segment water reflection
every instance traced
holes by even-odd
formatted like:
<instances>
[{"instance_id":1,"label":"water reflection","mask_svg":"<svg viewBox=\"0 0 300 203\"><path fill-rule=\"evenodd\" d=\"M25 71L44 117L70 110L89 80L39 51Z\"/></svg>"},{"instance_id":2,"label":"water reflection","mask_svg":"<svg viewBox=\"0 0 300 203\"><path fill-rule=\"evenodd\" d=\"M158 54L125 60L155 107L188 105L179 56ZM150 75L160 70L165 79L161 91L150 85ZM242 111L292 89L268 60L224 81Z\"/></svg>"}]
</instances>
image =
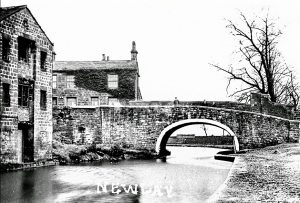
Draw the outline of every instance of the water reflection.
<instances>
[{"instance_id":1,"label":"water reflection","mask_svg":"<svg viewBox=\"0 0 300 203\"><path fill-rule=\"evenodd\" d=\"M137 160L123 161L119 163L89 163L77 165L51 167L25 171L20 171L1 174L1 202L13 202L17 201L40 202L62 202L66 201L77 202L88 202L92 201L101 202L202 202L210 196L225 179L231 166L230 162L214 160L213 156L220 150L209 148L199 148L189 147L185 148L175 147L167 147L173 153L165 161L159 160ZM138 186L136 194L127 188L134 185ZM106 185L107 191L99 190L99 185ZM119 190L119 194L115 193Z\"/></svg>"}]
</instances>

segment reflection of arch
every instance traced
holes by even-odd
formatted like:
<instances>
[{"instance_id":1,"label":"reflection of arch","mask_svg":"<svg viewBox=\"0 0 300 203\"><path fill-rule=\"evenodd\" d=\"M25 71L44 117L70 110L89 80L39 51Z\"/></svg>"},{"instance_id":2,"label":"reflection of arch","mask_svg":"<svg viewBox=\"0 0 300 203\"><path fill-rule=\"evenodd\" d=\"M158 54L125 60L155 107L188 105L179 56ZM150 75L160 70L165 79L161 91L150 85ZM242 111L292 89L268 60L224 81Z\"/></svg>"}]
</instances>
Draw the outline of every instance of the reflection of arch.
<instances>
[{"instance_id":1,"label":"reflection of arch","mask_svg":"<svg viewBox=\"0 0 300 203\"><path fill-rule=\"evenodd\" d=\"M205 119L185 119L187 120L182 120L174 123L166 127L160 134L157 140L156 145L156 152L159 154L164 154L165 151L166 153L166 145L168 140L172 133L181 128L185 126L196 124L206 124L218 127L226 131L232 136L234 136L234 148L235 152L238 151L239 151L239 144L236 136L232 130L230 128L223 124L219 122L213 120Z\"/></svg>"}]
</instances>

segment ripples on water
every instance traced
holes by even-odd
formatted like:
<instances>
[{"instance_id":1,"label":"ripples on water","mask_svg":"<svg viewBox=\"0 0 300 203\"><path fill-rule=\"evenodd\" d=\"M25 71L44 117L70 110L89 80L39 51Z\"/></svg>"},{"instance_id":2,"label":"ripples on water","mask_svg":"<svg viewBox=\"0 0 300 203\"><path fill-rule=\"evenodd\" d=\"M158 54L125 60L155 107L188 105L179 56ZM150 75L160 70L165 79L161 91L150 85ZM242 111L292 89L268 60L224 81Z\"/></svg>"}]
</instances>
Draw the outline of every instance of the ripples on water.
<instances>
[{"instance_id":1,"label":"ripples on water","mask_svg":"<svg viewBox=\"0 0 300 203\"><path fill-rule=\"evenodd\" d=\"M86 202L90 201L109 202L203 202L224 182L232 164L233 163L215 160L213 156L221 149L209 148L185 147L167 147L172 153L165 161L159 160L136 160L124 161L117 163L90 163L86 164L41 168L25 171L20 171L1 174L1 202L27 201L30 202ZM138 194L126 193L120 185L121 194L111 194L111 186L124 184L127 190L129 185L138 185ZM97 193L97 184L103 185L107 184L108 192Z\"/></svg>"}]
</instances>

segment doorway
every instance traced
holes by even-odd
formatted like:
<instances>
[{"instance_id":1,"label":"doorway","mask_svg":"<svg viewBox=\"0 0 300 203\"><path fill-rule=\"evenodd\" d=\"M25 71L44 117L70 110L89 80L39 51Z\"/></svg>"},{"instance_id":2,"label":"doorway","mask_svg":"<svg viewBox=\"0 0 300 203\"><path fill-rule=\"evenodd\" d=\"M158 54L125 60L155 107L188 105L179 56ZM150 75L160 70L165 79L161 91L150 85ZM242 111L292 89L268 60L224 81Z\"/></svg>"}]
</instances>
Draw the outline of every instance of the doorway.
<instances>
[{"instance_id":1,"label":"doorway","mask_svg":"<svg viewBox=\"0 0 300 203\"><path fill-rule=\"evenodd\" d=\"M20 125L19 123L19 132L21 133L22 141L22 162L33 162L34 160L34 143L33 129L31 126L25 125Z\"/></svg>"}]
</instances>

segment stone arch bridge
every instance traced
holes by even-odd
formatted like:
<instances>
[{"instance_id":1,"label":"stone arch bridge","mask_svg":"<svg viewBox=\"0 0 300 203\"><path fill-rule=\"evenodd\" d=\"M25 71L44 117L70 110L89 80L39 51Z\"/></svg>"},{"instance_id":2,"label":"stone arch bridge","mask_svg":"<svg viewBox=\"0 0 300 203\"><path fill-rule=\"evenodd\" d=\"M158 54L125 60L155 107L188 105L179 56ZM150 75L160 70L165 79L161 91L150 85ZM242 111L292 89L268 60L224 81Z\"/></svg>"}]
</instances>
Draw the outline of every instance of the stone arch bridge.
<instances>
[{"instance_id":1,"label":"stone arch bridge","mask_svg":"<svg viewBox=\"0 0 300 203\"><path fill-rule=\"evenodd\" d=\"M118 143L122 143L134 148L155 150L159 153L164 153L166 143L169 137L175 130L185 126L199 123L215 125L224 129L237 138L240 149L262 147L287 142L299 142L300 126L299 118L295 118L295 114L292 110L285 106L270 103L264 98L253 100L251 105L232 102L182 102L174 107L173 102L135 102L127 106L117 107L104 106L95 108L93 107L75 107L71 109L70 114L72 118L74 131L75 133L78 126L83 126L88 129L89 133L94 135L94 139L99 143L107 145ZM58 128L55 124L53 128Z\"/></svg>"}]
</instances>

